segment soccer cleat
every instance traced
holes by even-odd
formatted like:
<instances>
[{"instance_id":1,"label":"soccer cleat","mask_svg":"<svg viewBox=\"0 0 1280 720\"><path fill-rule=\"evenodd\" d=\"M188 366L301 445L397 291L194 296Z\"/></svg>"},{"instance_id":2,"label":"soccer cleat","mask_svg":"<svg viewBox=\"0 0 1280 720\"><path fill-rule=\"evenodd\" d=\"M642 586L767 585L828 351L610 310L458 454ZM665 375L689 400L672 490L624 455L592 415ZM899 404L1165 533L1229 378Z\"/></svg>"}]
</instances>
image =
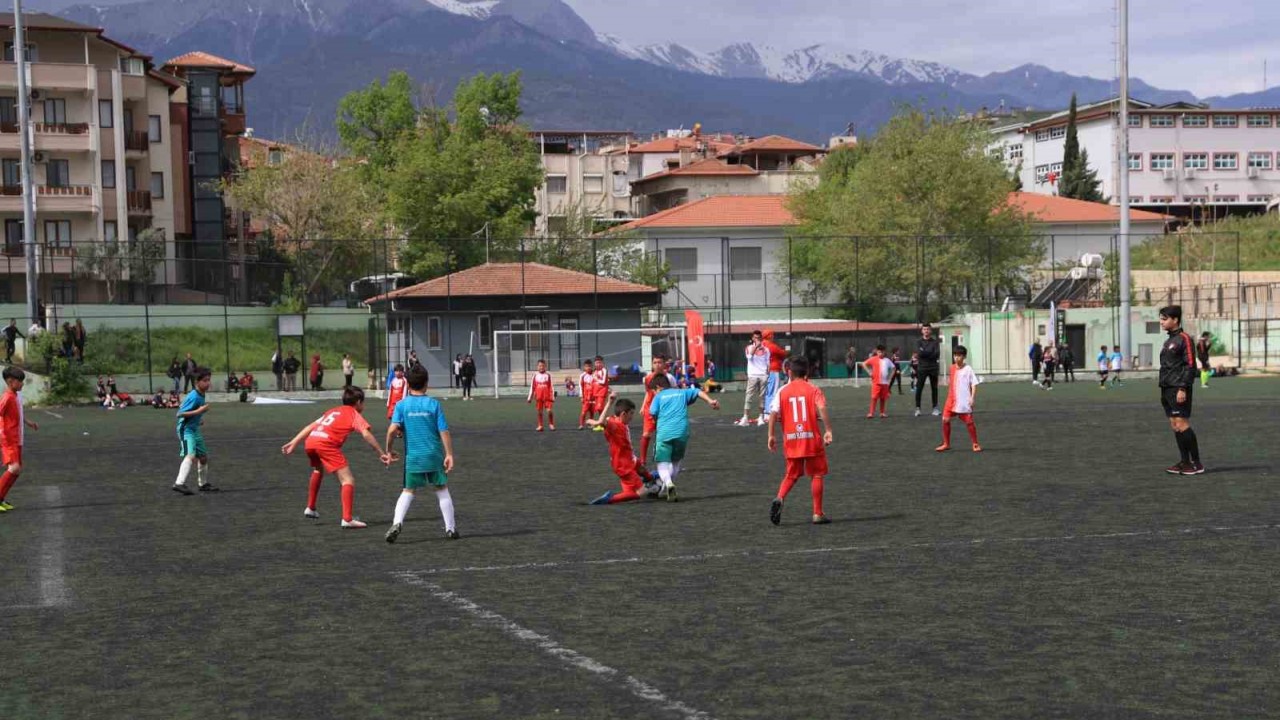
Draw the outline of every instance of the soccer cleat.
<instances>
[{"instance_id":1,"label":"soccer cleat","mask_svg":"<svg viewBox=\"0 0 1280 720\"><path fill-rule=\"evenodd\" d=\"M456 529L446 530L445 537L450 540L455 540L460 539L460 535Z\"/></svg>"},{"instance_id":2,"label":"soccer cleat","mask_svg":"<svg viewBox=\"0 0 1280 720\"><path fill-rule=\"evenodd\" d=\"M1199 475L1205 473L1205 468L1200 462L1191 462L1187 463L1181 474L1184 475Z\"/></svg>"},{"instance_id":3,"label":"soccer cleat","mask_svg":"<svg viewBox=\"0 0 1280 720\"><path fill-rule=\"evenodd\" d=\"M668 502L677 502L678 498L676 490L676 486L672 483L667 485L666 490L666 498Z\"/></svg>"},{"instance_id":4,"label":"soccer cleat","mask_svg":"<svg viewBox=\"0 0 1280 720\"><path fill-rule=\"evenodd\" d=\"M174 484L171 488L173 491L189 496L194 494L194 492L184 485Z\"/></svg>"},{"instance_id":5,"label":"soccer cleat","mask_svg":"<svg viewBox=\"0 0 1280 720\"><path fill-rule=\"evenodd\" d=\"M780 525L783 503L781 499L775 498L771 503L769 515L770 522L775 526Z\"/></svg>"},{"instance_id":6,"label":"soccer cleat","mask_svg":"<svg viewBox=\"0 0 1280 720\"><path fill-rule=\"evenodd\" d=\"M762 415L757 418L756 423L757 426L766 426L769 422L769 415Z\"/></svg>"},{"instance_id":7,"label":"soccer cleat","mask_svg":"<svg viewBox=\"0 0 1280 720\"><path fill-rule=\"evenodd\" d=\"M555 431L556 429L555 425L553 424L549 424L548 426L550 431Z\"/></svg>"},{"instance_id":8,"label":"soccer cleat","mask_svg":"<svg viewBox=\"0 0 1280 720\"><path fill-rule=\"evenodd\" d=\"M875 413L869 413L866 415L866 419L872 419L875 417L874 414Z\"/></svg>"},{"instance_id":9,"label":"soccer cleat","mask_svg":"<svg viewBox=\"0 0 1280 720\"><path fill-rule=\"evenodd\" d=\"M593 427L592 426L592 431L595 432L604 432L604 429L603 424L601 424Z\"/></svg>"},{"instance_id":10,"label":"soccer cleat","mask_svg":"<svg viewBox=\"0 0 1280 720\"><path fill-rule=\"evenodd\" d=\"M0 513L8 512L14 508L6 502L0 502Z\"/></svg>"},{"instance_id":11,"label":"soccer cleat","mask_svg":"<svg viewBox=\"0 0 1280 720\"><path fill-rule=\"evenodd\" d=\"M889 417L886 415L888 414L883 413L881 413L880 416L881 419Z\"/></svg>"},{"instance_id":12,"label":"soccer cleat","mask_svg":"<svg viewBox=\"0 0 1280 720\"><path fill-rule=\"evenodd\" d=\"M199 492L220 492L219 488L207 483L199 486Z\"/></svg>"},{"instance_id":13,"label":"soccer cleat","mask_svg":"<svg viewBox=\"0 0 1280 720\"><path fill-rule=\"evenodd\" d=\"M341 527L345 529L362 529L367 527L367 524L359 520L354 518L351 520L341 520Z\"/></svg>"},{"instance_id":14,"label":"soccer cleat","mask_svg":"<svg viewBox=\"0 0 1280 720\"><path fill-rule=\"evenodd\" d=\"M311 519L317 519L321 516L317 511L309 507L304 510L304 517Z\"/></svg>"},{"instance_id":15,"label":"soccer cleat","mask_svg":"<svg viewBox=\"0 0 1280 720\"><path fill-rule=\"evenodd\" d=\"M914 416L917 417L921 416L921 412L919 408L916 408L914 412Z\"/></svg>"},{"instance_id":16,"label":"soccer cleat","mask_svg":"<svg viewBox=\"0 0 1280 720\"><path fill-rule=\"evenodd\" d=\"M950 448L950 444L944 443L935 448L935 452L947 452Z\"/></svg>"},{"instance_id":17,"label":"soccer cleat","mask_svg":"<svg viewBox=\"0 0 1280 720\"><path fill-rule=\"evenodd\" d=\"M942 414L940 410L936 407L934 407L931 414L936 417L936 416L940 416Z\"/></svg>"},{"instance_id":18,"label":"soccer cleat","mask_svg":"<svg viewBox=\"0 0 1280 720\"><path fill-rule=\"evenodd\" d=\"M586 428L585 427L584 425L583 425L579 425L577 429L580 431Z\"/></svg>"},{"instance_id":19,"label":"soccer cleat","mask_svg":"<svg viewBox=\"0 0 1280 720\"><path fill-rule=\"evenodd\" d=\"M827 516L823 515L814 515L812 519L812 524L816 525L829 524L832 522Z\"/></svg>"},{"instance_id":20,"label":"soccer cleat","mask_svg":"<svg viewBox=\"0 0 1280 720\"><path fill-rule=\"evenodd\" d=\"M395 543L402 529L402 523L394 523L385 535L386 542L390 544Z\"/></svg>"},{"instance_id":21,"label":"soccer cleat","mask_svg":"<svg viewBox=\"0 0 1280 720\"><path fill-rule=\"evenodd\" d=\"M1165 469L1166 473L1174 475L1184 475L1191 464L1181 461Z\"/></svg>"},{"instance_id":22,"label":"soccer cleat","mask_svg":"<svg viewBox=\"0 0 1280 720\"><path fill-rule=\"evenodd\" d=\"M982 448L978 443L972 443L972 451L976 453L984 452Z\"/></svg>"},{"instance_id":23,"label":"soccer cleat","mask_svg":"<svg viewBox=\"0 0 1280 720\"><path fill-rule=\"evenodd\" d=\"M750 421L747 416L743 415L739 420L734 422L735 426L745 427L750 425Z\"/></svg>"},{"instance_id":24,"label":"soccer cleat","mask_svg":"<svg viewBox=\"0 0 1280 720\"><path fill-rule=\"evenodd\" d=\"M611 491L606 491L604 494L590 501L589 505L607 505L613 496L615 494Z\"/></svg>"},{"instance_id":25,"label":"soccer cleat","mask_svg":"<svg viewBox=\"0 0 1280 720\"><path fill-rule=\"evenodd\" d=\"M544 428L543 429L543 425L539 424L536 428L536 432L543 432Z\"/></svg>"}]
</instances>

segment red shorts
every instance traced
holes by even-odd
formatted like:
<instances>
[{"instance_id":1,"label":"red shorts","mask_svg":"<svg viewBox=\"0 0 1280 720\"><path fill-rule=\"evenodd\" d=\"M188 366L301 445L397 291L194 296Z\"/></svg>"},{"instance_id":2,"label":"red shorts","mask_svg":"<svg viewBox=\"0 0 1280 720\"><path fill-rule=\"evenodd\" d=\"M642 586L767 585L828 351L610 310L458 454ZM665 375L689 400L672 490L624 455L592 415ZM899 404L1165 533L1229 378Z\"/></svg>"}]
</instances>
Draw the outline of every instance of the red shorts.
<instances>
[{"instance_id":1,"label":"red shorts","mask_svg":"<svg viewBox=\"0 0 1280 720\"><path fill-rule=\"evenodd\" d=\"M643 414L643 427L642 434L645 436L652 436L656 431L656 427L657 419L646 410Z\"/></svg>"},{"instance_id":2,"label":"red shorts","mask_svg":"<svg viewBox=\"0 0 1280 720\"><path fill-rule=\"evenodd\" d=\"M394 405L389 405L387 408L387 414L386 416L388 420L391 420L393 415L394 409Z\"/></svg>"},{"instance_id":3,"label":"red shorts","mask_svg":"<svg viewBox=\"0 0 1280 720\"><path fill-rule=\"evenodd\" d=\"M328 473L335 473L339 470L348 467L349 463L340 449L330 446L319 445L306 447L306 453L312 467Z\"/></svg>"},{"instance_id":4,"label":"red shorts","mask_svg":"<svg viewBox=\"0 0 1280 720\"><path fill-rule=\"evenodd\" d=\"M538 411L547 410L553 410L554 404L554 398L542 398L534 397L534 403Z\"/></svg>"},{"instance_id":5,"label":"red shorts","mask_svg":"<svg viewBox=\"0 0 1280 720\"><path fill-rule=\"evenodd\" d=\"M877 383L872 386L872 399L888 398L890 395L890 385Z\"/></svg>"},{"instance_id":6,"label":"red shorts","mask_svg":"<svg viewBox=\"0 0 1280 720\"><path fill-rule=\"evenodd\" d=\"M787 458L786 473L785 478L793 480L803 476L816 477L825 477L828 471L827 459L825 454L815 456L799 458Z\"/></svg>"},{"instance_id":7,"label":"red shorts","mask_svg":"<svg viewBox=\"0 0 1280 720\"><path fill-rule=\"evenodd\" d=\"M2 447L2 461L4 465L22 464L22 446L11 446L7 445Z\"/></svg>"},{"instance_id":8,"label":"red shorts","mask_svg":"<svg viewBox=\"0 0 1280 720\"><path fill-rule=\"evenodd\" d=\"M973 413L957 413L949 408L945 408L942 416L943 422L949 422L951 418L956 417L967 424L971 419Z\"/></svg>"}]
</instances>

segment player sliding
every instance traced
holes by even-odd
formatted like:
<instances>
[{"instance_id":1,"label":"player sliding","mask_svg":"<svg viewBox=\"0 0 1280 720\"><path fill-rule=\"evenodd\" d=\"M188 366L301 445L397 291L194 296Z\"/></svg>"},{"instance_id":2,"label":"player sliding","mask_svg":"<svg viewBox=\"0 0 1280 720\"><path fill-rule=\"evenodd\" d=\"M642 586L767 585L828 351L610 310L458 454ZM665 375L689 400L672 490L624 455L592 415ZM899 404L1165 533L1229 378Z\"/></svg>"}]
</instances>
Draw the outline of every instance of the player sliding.
<instances>
[{"instance_id":1,"label":"player sliding","mask_svg":"<svg viewBox=\"0 0 1280 720\"><path fill-rule=\"evenodd\" d=\"M342 529L364 529L367 524L353 517L355 478L341 449L351 431L359 433L374 450L385 465L391 459L382 450L372 432L370 424L362 416L365 405L365 396L361 389L349 386L343 390L343 405L328 411L318 419L308 424L289 442L282 446L282 453L289 456L305 438L304 448L312 469L310 477L308 501L303 517L318 519L317 502L324 473L336 474L341 485Z\"/></svg>"},{"instance_id":2,"label":"player sliding","mask_svg":"<svg viewBox=\"0 0 1280 720\"><path fill-rule=\"evenodd\" d=\"M554 416L554 394L551 375L547 370L547 362L541 359L537 361L536 371L532 377L530 389L526 402L531 403L536 402L537 421L536 432L543 432L543 414L545 410L550 431L555 431Z\"/></svg>"},{"instance_id":3,"label":"player sliding","mask_svg":"<svg viewBox=\"0 0 1280 720\"><path fill-rule=\"evenodd\" d=\"M806 358L798 356L790 359L789 374L791 381L777 393L770 408L767 445L770 452L776 452L777 446L775 428L781 422L786 470L776 498L771 502L770 521L775 525L779 525L784 500L798 479L805 475L810 476L813 508L812 522L817 525L830 523L822 509L824 480L828 470L825 447L834 441L824 395L820 389L808 383L809 366ZM820 418L825 433L819 436L817 422Z\"/></svg>"},{"instance_id":4,"label":"player sliding","mask_svg":"<svg viewBox=\"0 0 1280 720\"><path fill-rule=\"evenodd\" d=\"M384 537L388 543L394 543L402 531L404 521L418 489L430 486L434 488L445 525L447 539L458 539L453 503L447 484L447 475L454 467L451 437L443 410L438 401L425 395L429 375L424 367L415 366L407 373L408 395L397 404L387 433L383 451L388 462L395 462L394 446L396 438L402 434L405 440L405 461L403 489L395 507L393 524Z\"/></svg>"},{"instance_id":5,"label":"player sliding","mask_svg":"<svg viewBox=\"0 0 1280 720\"><path fill-rule=\"evenodd\" d=\"M935 449L938 453L950 450L951 426L951 417L957 417L966 425L972 444L972 452L982 452L972 415L976 399L976 391L979 381L971 366L967 365L967 348L958 344L953 350L953 364L950 370L948 394L942 416L943 443Z\"/></svg>"},{"instance_id":6,"label":"player sliding","mask_svg":"<svg viewBox=\"0 0 1280 720\"><path fill-rule=\"evenodd\" d=\"M1181 327L1182 309L1177 304L1159 309L1159 320L1161 328L1169 334L1160 351L1159 383L1163 408L1170 422L1181 457L1181 461L1166 469L1169 474L1196 475L1204 473L1205 469L1200 460L1197 437L1190 425L1195 369L1193 340Z\"/></svg>"},{"instance_id":7,"label":"player sliding","mask_svg":"<svg viewBox=\"0 0 1280 720\"><path fill-rule=\"evenodd\" d=\"M613 416L605 419L603 411L599 419L591 418L586 421L589 426L604 426L604 433L608 441L612 468L622 484L622 492L607 491L599 497L591 501L591 505L615 504L639 499L645 495L644 485L652 482L652 477L643 466L643 461L633 453L629 426L635 414L635 404L629 399L617 399L616 393L611 393L609 400L613 402Z\"/></svg>"},{"instance_id":8,"label":"player sliding","mask_svg":"<svg viewBox=\"0 0 1280 720\"><path fill-rule=\"evenodd\" d=\"M651 382L658 391L648 409L657 422L655 459L661 483L658 495L672 502L678 501L674 481L681 469L681 463L686 452L690 434L688 418L688 406L696 403L698 399L703 399L715 410L719 410L719 403L703 391L696 388L676 389L671 387L670 377L664 374L655 377Z\"/></svg>"}]
</instances>

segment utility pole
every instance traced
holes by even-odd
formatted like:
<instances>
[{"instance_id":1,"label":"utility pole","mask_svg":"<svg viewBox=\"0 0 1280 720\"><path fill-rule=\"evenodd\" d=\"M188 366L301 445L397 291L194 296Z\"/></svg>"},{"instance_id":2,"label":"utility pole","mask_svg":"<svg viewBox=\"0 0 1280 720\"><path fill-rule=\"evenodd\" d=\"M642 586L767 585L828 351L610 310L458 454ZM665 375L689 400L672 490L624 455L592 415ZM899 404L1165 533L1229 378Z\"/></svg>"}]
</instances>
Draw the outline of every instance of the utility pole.
<instances>
[{"instance_id":1,"label":"utility pole","mask_svg":"<svg viewBox=\"0 0 1280 720\"><path fill-rule=\"evenodd\" d=\"M22 15L21 0L14 0L14 50L18 80L18 104L21 158L20 162L23 204L23 239L26 263L26 296L27 312L33 324L39 321L38 310L38 281L35 236L35 204L33 179L29 89L27 82L28 67L25 50L25 37Z\"/></svg>"},{"instance_id":2,"label":"utility pole","mask_svg":"<svg viewBox=\"0 0 1280 720\"><path fill-rule=\"evenodd\" d=\"M1118 156L1119 180L1119 296L1120 302L1119 337L1124 357L1131 358L1133 350L1131 343L1130 230L1129 143L1129 111L1128 0L1118 0L1119 24L1119 60L1120 102Z\"/></svg>"}]
</instances>

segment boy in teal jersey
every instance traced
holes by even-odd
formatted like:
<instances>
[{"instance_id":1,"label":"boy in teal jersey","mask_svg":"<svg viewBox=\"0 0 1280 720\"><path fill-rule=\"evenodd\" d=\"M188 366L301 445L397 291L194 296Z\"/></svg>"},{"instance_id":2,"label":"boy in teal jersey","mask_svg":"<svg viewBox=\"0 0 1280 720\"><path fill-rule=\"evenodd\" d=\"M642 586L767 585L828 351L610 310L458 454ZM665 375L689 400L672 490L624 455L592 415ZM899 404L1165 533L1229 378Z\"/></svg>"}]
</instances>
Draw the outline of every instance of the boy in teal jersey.
<instances>
[{"instance_id":1,"label":"boy in teal jersey","mask_svg":"<svg viewBox=\"0 0 1280 720\"><path fill-rule=\"evenodd\" d=\"M201 429L203 416L210 409L205 396L211 384L211 371L206 368L197 368L194 374L195 388L184 399L177 413L177 433L181 446L180 454L183 458L175 483L171 489L184 495L195 494L187 487L186 482L192 468L196 467L198 488L202 492L215 492L219 490L208 481L208 457Z\"/></svg>"},{"instance_id":2,"label":"boy in teal jersey","mask_svg":"<svg viewBox=\"0 0 1280 720\"><path fill-rule=\"evenodd\" d=\"M403 490L396 504L393 523L385 537L387 543L394 543L401 532L405 518L418 490L428 486L434 488L445 525L447 539L458 539L453 503L447 484L447 475L454 467L451 437L443 410L438 401L427 396L428 372L419 365L411 368L407 374L408 395L396 404L386 436L384 452L388 463L395 460L394 447L396 438L402 433L405 441L405 462Z\"/></svg>"},{"instance_id":3,"label":"boy in teal jersey","mask_svg":"<svg viewBox=\"0 0 1280 720\"><path fill-rule=\"evenodd\" d=\"M714 410L719 410L719 403L699 388L673 389L669 377L663 374L653 376L651 384L657 391L649 406L648 412L656 421L656 435L655 458L660 479L659 497L665 497L673 503L677 498L674 480L679 474L681 463L686 452L690 433L688 418L688 407L703 398Z\"/></svg>"}]
</instances>

